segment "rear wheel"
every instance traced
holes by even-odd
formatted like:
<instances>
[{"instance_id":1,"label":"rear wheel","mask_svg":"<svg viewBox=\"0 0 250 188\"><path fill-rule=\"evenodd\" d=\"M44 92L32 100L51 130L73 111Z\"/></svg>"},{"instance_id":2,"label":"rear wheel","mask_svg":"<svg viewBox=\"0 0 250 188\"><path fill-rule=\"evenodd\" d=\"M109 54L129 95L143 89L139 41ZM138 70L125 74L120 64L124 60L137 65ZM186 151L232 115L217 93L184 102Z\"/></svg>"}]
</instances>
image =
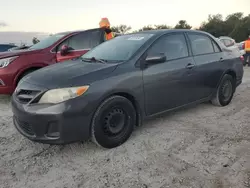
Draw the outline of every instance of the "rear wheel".
<instances>
[{"instance_id":1,"label":"rear wheel","mask_svg":"<svg viewBox=\"0 0 250 188\"><path fill-rule=\"evenodd\" d=\"M93 117L92 122L91 130L92 136L92 141L98 145L105 148L113 148L118 146L124 143L131 135L136 123L136 112L132 103L127 99L123 97L119 96L112 96L104 101L98 108Z\"/></svg>"},{"instance_id":2,"label":"rear wheel","mask_svg":"<svg viewBox=\"0 0 250 188\"><path fill-rule=\"evenodd\" d=\"M224 106L228 105L231 101L233 97L235 90L235 81L233 77L231 75L225 74L223 77L219 86L217 89L216 93L212 100L211 99L212 104L216 105L217 106Z\"/></svg>"}]
</instances>

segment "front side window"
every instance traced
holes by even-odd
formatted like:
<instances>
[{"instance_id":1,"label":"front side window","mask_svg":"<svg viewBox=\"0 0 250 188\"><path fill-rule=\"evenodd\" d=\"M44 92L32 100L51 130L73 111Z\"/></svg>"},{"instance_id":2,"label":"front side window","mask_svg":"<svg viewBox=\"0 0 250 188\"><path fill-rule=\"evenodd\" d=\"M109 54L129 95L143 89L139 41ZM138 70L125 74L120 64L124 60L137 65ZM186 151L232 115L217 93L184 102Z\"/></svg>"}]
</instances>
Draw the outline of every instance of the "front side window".
<instances>
[{"instance_id":1,"label":"front side window","mask_svg":"<svg viewBox=\"0 0 250 188\"><path fill-rule=\"evenodd\" d=\"M56 34L51 36L50 36L44 39L30 47L29 49L43 49L48 47L52 45L59 40L65 36L64 34Z\"/></svg>"},{"instance_id":2,"label":"front side window","mask_svg":"<svg viewBox=\"0 0 250 188\"><path fill-rule=\"evenodd\" d=\"M96 46L100 44L101 38L101 32L100 30L96 30L94 31L88 31L80 33L70 38L68 43L69 47L75 50L79 50L86 49L94 48Z\"/></svg>"},{"instance_id":3,"label":"front side window","mask_svg":"<svg viewBox=\"0 0 250 188\"><path fill-rule=\"evenodd\" d=\"M193 53L193 55L201 55L205 54L214 53L214 51L211 39L209 37L202 34L197 34L189 33L188 35L190 40Z\"/></svg>"},{"instance_id":4,"label":"front side window","mask_svg":"<svg viewBox=\"0 0 250 188\"><path fill-rule=\"evenodd\" d=\"M159 54L165 54L167 58L167 60L172 60L187 57L188 55L188 49L187 44L185 38L183 34L173 34L165 36L164 36L157 40L156 42L148 52L148 56L153 56Z\"/></svg>"},{"instance_id":5,"label":"front side window","mask_svg":"<svg viewBox=\"0 0 250 188\"><path fill-rule=\"evenodd\" d=\"M81 57L84 58L90 58L94 57L97 59L103 59L109 61L126 61L130 59L143 44L150 39L153 35L153 34L144 33L142 34L133 34L120 36L108 41L104 42L88 52Z\"/></svg>"}]
</instances>

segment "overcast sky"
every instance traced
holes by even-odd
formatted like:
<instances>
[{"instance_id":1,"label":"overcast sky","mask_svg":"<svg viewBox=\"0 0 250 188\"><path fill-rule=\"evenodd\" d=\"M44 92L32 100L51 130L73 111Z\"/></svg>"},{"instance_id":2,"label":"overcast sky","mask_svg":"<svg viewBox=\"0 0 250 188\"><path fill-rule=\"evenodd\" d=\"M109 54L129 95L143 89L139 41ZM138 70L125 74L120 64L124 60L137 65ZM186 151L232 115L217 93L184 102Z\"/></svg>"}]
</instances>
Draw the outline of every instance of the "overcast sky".
<instances>
[{"instance_id":1,"label":"overcast sky","mask_svg":"<svg viewBox=\"0 0 250 188\"><path fill-rule=\"evenodd\" d=\"M189 24L195 27L199 26L202 21L206 20L209 14L215 14L220 13L224 16L236 12L244 12L246 15L250 13L250 0L182 0L101 0L30 0L0 0L0 23L3 22L8 26L0 27L0 31L26 31L47 32L52 33L71 30L85 29L89 28L98 27L98 24L101 17L108 17L112 25L124 24L131 25L133 29L137 29L145 25L152 24L167 24L173 26L181 19L187 20Z\"/></svg>"}]
</instances>

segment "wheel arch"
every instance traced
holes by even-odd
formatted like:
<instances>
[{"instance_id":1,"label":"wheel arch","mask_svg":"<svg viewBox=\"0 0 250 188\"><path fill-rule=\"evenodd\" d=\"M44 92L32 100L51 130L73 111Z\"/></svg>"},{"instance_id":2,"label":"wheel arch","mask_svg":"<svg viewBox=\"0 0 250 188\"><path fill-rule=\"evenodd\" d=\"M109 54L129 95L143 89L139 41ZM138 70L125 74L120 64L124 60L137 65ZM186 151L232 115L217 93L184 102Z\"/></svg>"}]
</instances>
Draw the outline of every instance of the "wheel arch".
<instances>
[{"instance_id":1,"label":"wheel arch","mask_svg":"<svg viewBox=\"0 0 250 188\"><path fill-rule=\"evenodd\" d=\"M142 112L141 107L138 101L134 95L127 91L116 91L112 93L110 93L108 94L101 98L103 99L100 101L98 106L104 101L109 98L113 96L119 96L123 97L127 99L131 102L135 109L136 113L136 126L140 126L142 121Z\"/></svg>"},{"instance_id":2,"label":"wheel arch","mask_svg":"<svg viewBox=\"0 0 250 188\"><path fill-rule=\"evenodd\" d=\"M20 71L17 75L14 81L14 84L17 85L18 83L25 74L30 71L34 71L44 67L45 66L41 66L37 65L38 66L34 66L28 67Z\"/></svg>"},{"instance_id":3,"label":"wheel arch","mask_svg":"<svg viewBox=\"0 0 250 188\"><path fill-rule=\"evenodd\" d=\"M227 74L233 77L234 83L234 91L236 88L236 81L237 77L236 76L236 72L234 70L230 69L226 71L225 72L223 76L226 74ZM221 77L221 79L222 79L222 78Z\"/></svg>"},{"instance_id":4,"label":"wheel arch","mask_svg":"<svg viewBox=\"0 0 250 188\"><path fill-rule=\"evenodd\" d=\"M217 85L216 90L218 88L225 74L226 75L227 74L233 77L235 86L236 84L236 73L233 69L229 69L225 71L222 75ZM236 87L234 87L234 90L235 92Z\"/></svg>"}]
</instances>

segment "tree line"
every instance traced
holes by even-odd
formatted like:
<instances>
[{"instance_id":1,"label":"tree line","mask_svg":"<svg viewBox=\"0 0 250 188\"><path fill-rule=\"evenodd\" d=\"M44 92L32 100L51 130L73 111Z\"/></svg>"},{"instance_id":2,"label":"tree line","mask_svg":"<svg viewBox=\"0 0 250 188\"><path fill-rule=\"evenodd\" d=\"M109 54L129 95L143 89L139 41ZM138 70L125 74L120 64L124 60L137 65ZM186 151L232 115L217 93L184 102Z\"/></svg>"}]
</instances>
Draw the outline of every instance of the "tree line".
<instances>
[{"instance_id":1,"label":"tree line","mask_svg":"<svg viewBox=\"0 0 250 188\"><path fill-rule=\"evenodd\" d=\"M244 14L240 12L239 12L228 15L224 20L222 15L220 14L213 15L209 15L207 20L201 23L200 27L198 28L194 28L190 25L188 24L186 20L181 20L173 27L164 24L160 25L147 25L138 30L132 30L131 26L126 25L122 24L117 26L113 26L112 29L115 32L124 34L127 33L131 33L141 31L159 29L194 29L208 32L216 37L224 36L228 36L236 40L236 42L240 42L246 40L248 36L249 34L250 36L250 13L248 16L244 16Z\"/></svg>"}]
</instances>

